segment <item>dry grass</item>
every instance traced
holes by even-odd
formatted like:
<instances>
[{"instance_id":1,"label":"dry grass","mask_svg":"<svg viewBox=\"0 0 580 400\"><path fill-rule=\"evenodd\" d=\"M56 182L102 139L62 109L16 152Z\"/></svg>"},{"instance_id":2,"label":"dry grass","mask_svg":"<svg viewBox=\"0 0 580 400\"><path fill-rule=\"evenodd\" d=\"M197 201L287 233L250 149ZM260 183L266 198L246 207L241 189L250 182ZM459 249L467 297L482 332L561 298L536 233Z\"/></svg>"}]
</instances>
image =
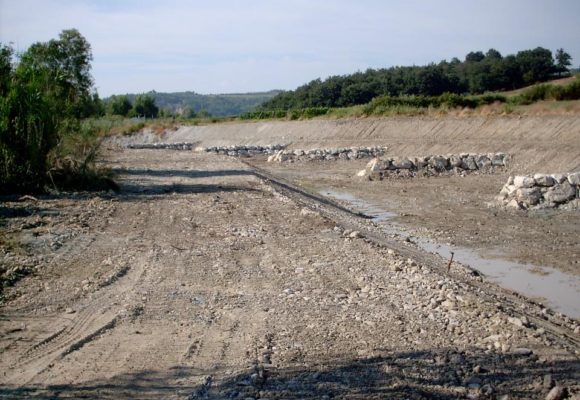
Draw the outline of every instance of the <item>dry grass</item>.
<instances>
[{"instance_id":1,"label":"dry grass","mask_svg":"<svg viewBox=\"0 0 580 400\"><path fill-rule=\"evenodd\" d=\"M576 80L578 75L574 75L568 77L557 79L550 81L544 82L542 83L558 86L564 86L570 84ZM507 97L510 97L522 94L522 93L536 85L531 85L526 87L525 87L514 90L502 92L499 92Z\"/></svg>"}]
</instances>

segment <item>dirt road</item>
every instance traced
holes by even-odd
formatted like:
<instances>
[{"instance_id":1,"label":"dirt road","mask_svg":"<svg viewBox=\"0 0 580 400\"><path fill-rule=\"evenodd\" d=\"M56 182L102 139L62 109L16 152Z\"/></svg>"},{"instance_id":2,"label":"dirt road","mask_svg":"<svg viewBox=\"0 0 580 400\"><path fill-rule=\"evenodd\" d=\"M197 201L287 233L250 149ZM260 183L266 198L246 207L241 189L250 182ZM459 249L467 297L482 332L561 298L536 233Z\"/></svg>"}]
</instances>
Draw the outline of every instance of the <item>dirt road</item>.
<instances>
[{"instance_id":1,"label":"dirt road","mask_svg":"<svg viewBox=\"0 0 580 400\"><path fill-rule=\"evenodd\" d=\"M579 393L580 329L577 322L484 282L476 273L455 263L448 274L447 261L419 250L414 244L385 237L374 223L276 180L275 176L257 175L250 167L233 158L180 151L128 150L108 153L106 163L120 173L121 193L5 202L2 206L3 230L24 244L24 248L3 249L2 264L12 266L28 263L31 272L5 291L6 300L0 310L0 398L171 398L179 399L264 398L441 398L544 398L555 385L572 396Z\"/></svg>"}]
</instances>

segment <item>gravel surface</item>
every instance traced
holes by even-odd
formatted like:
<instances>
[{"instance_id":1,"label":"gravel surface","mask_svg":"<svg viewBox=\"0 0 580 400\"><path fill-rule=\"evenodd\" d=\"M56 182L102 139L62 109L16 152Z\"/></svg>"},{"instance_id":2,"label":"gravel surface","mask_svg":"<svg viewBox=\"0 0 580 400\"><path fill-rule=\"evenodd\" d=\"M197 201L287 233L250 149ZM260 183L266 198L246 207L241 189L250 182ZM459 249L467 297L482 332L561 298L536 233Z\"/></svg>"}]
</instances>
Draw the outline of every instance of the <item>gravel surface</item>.
<instances>
[{"instance_id":1,"label":"gravel surface","mask_svg":"<svg viewBox=\"0 0 580 400\"><path fill-rule=\"evenodd\" d=\"M297 399L301 398L500 399L571 398L579 393L580 329L575 321L488 283L467 267L454 263L448 273L447 260L424 252L411 243L385 236L376 224L332 202L306 192L270 172L253 168L232 157L170 150L118 150L106 155L106 164L119 172L121 192L4 201L1 208L2 230L12 241L4 240L0 259L7 271L25 263L30 271L19 275L4 289L0 325L0 398L40 398Z\"/></svg>"}]
</instances>

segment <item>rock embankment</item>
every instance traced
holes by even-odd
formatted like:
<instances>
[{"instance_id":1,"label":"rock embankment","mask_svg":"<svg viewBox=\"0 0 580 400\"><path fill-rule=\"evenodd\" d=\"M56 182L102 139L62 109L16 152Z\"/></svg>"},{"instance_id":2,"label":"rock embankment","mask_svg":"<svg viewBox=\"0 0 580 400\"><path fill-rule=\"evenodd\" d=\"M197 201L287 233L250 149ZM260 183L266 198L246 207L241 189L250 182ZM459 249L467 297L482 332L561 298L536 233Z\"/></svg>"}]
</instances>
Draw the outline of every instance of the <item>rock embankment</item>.
<instances>
[{"instance_id":1,"label":"rock embankment","mask_svg":"<svg viewBox=\"0 0 580 400\"><path fill-rule=\"evenodd\" d=\"M269 155L281 150L286 146L278 144L262 146L260 145L236 145L224 146L198 147L195 143L187 142L170 143L164 142L158 142L156 143L127 144L127 148L132 149L160 149L183 150L191 150L204 151L209 153L240 157L248 157L263 154Z\"/></svg>"},{"instance_id":2,"label":"rock embankment","mask_svg":"<svg viewBox=\"0 0 580 400\"><path fill-rule=\"evenodd\" d=\"M132 143L125 146L129 149L160 149L183 150L191 150L195 148L195 143L188 143L184 142L180 143L173 143L157 142L155 143Z\"/></svg>"},{"instance_id":3,"label":"rock embankment","mask_svg":"<svg viewBox=\"0 0 580 400\"><path fill-rule=\"evenodd\" d=\"M360 147L338 148L318 148L306 150L299 149L291 150L283 150L279 151L274 155L268 158L268 162L283 162L306 161L322 161L345 160L351 160L382 156L386 153L387 147L381 146L375 146L373 147Z\"/></svg>"},{"instance_id":4,"label":"rock embankment","mask_svg":"<svg viewBox=\"0 0 580 400\"><path fill-rule=\"evenodd\" d=\"M580 185L580 172L565 174L539 174L524 176L510 176L507 182L496 199L499 204L510 208L523 209L537 209L554 208L564 206L575 209L580 209L580 203L579 195Z\"/></svg>"},{"instance_id":5,"label":"rock embankment","mask_svg":"<svg viewBox=\"0 0 580 400\"><path fill-rule=\"evenodd\" d=\"M391 158L385 159L375 158L368 163L365 169L360 171L357 175L361 177L365 177L371 180L380 180L386 177L413 177L418 175L427 176L432 176L452 173L465 174L476 172L483 172L490 173L499 168L505 168L510 160L510 156L504 153L482 154L462 153L453 155L433 155L424 157L404 158Z\"/></svg>"},{"instance_id":6,"label":"rock embankment","mask_svg":"<svg viewBox=\"0 0 580 400\"><path fill-rule=\"evenodd\" d=\"M215 146L203 148L200 150L210 153L222 155L226 155L236 157L249 157L259 155L269 155L279 151L286 146L279 144L275 144L273 145L268 145L264 146L260 145L242 145L220 146Z\"/></svg>"}]
</instances>

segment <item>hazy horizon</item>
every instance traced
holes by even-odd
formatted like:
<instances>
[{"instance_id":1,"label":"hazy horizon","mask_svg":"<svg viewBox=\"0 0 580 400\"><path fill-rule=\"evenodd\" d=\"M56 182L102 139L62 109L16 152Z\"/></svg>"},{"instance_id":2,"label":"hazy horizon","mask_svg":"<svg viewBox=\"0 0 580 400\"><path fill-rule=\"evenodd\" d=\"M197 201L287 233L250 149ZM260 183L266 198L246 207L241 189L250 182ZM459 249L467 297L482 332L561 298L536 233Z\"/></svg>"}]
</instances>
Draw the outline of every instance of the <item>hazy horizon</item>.
<instances>
[{"instance_id":1,"label":"hazy horizon","mask_svg":"<svg viewBox=\"0 0 580 400\"><path fill-rule=\"evenodd\" d=\"M440 2L363 0L356 2L341 0L322 2L295 0L287 2L223 0L211 2L172 0L168 2L95 0L68 1L64 0L0 0L0 42L13 44L18 51L23 51L32 43L56 38L63 29L77 28L92 45L95 86L102 97L126 93L192 91L201 94L231 94L293 89L314 79L400 65L422 65L456 57L463 59L468 52L495 48L504 55L541 46L553 51L563 47L573 58L573 67L580 65L580 23L580 2L571 0L549 1L531 0L472 2L445 0Z\"/></svg>"}]
</instances>

